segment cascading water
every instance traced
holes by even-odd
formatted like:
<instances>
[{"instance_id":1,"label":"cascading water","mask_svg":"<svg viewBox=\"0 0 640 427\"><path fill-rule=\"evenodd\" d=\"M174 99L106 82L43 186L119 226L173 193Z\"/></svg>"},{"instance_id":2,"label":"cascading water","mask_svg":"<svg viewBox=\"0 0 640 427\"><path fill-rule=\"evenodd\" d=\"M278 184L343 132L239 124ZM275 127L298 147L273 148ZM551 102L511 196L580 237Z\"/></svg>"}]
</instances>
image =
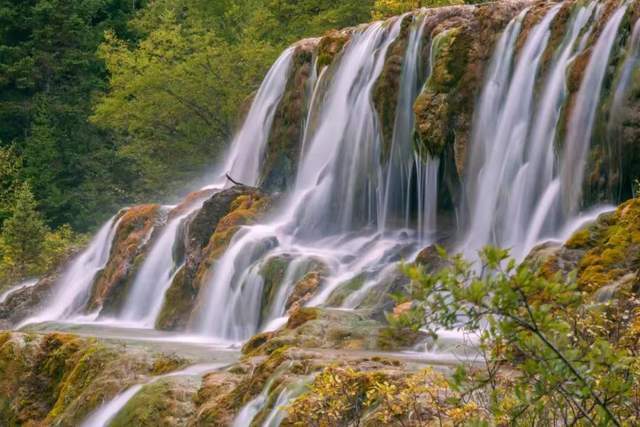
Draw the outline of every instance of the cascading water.
<instances>
[{"instance_id":1,"label":"cascading water","mask_svg":"<svg viewBox=\"0 0 640 427\"><path fill-rule=\"evenodd\" d=\"M71 264L67 270L56 283L52 297L35 317L23 321L21 325L51 320L64 319L83 311L89 298L94 280L99 271L103 269L109 258L112 242L118 227L118 214L109 220L98 232L85 251L80 254Z\"/></svg>"},{"instance_id":2,"label":"cascading water","mask_svg":"<svg viewBox=\"0 0 640 427\"><path fill-rule=\"evenodd\" d=\"M568 28L540 85L541 93L536 102L536 73L550 34L549 28L561 5L552 6L541 21L531 30L511 72L510 66L515 55L515 41L526 10L511 22L502 37L494 54L490 74L481 96L474 125L473 144L470 160L467 190L470 203L471 217L463 247L466 252L473 253L488 243L511 248L514 255L521 259L541 239L557 236L570 222L577 212L563 209L561 194L570 194L574 204L578 202L580 193L577 188L569 189L572 183L582 182L581 171L585 158L575 151L579 141L583 142L582 151L587 149L602 81L615 35L626 7L620 7L608 21L593 50L569 125L568 141L574 141L571 149L566 143L563 155L558 159L555 146L557 127L566 98L566 74L574 59L584 51L587 39L593 30L601 11L595 2L575 6Z\"/></svg>"},{"instance_id":3,"label":"cascading water","mask_svg":"<svg viewBox=\"0 0 640 427\"><path fill-rule=\"evenodd\" d=\"M496 51L489 80L482 95L473 139L471 175L469 186L469 195L471 202L471 219L465 249L474 251L489 243L493 243L503 247L513 247L516 255L520 254L522 249L517 247L525 238L527 226L524 198L532 196L523 192L527 179L537 179L527 174L527 169L539 166L529 164L525 156L528 128L531 122L535 78L539 63L549 38L551 22L561 8L560 3L550 8L543 18L531 31L520 53L512 75L509 64L514 56L515 43L523 13L509 25Z\"/></svg>"},{"instance_id":4,"label":"cascading water","mask_svg":"<svg viewBox=\"0 0 640 427\"><path fill-rule=\"evenodd\" d=\"M569 122L567 135L565 141L561 169L561 186L564 197L563 209L570 214L576 214L580 207L586 160L597 109L600 99L603 81L613 46L618 30L628 6L626 1L610 17L592 50L589 62L584 72L584 77L577 95L574 108Z\"/></svg>"},{"instance_id":5,"label":"cascading water","mask_svg":"<svg viewBox=\"0 0 640 427\"><path fill-rule=\"evenodd\" d=\"M389 162L386 166L381 163L382 137L372 99L372 91L381 73L388 47L398 38L403 17L391 23L376 23L354 33L331 72L332 78L328 85L317 85L313 98L323 101L311 104L314 128L305 132L304 150L298 169L295 188L284 204L280 215L272 223L246 227L236 234L229 248L213 268L213 274L200 304L202 308L194 326L202 333L232 340L246 339L260 327L284 315L284 302L291 291L291 283L283 284L267 320L260 318L264 281L261 272L266 260L284 254L293 257L294 263L311 258L319 260L325 266L326 274L323 287L308 304L313 305L322 304L334 289L362 271L374 272L409 255L416 248L418 241L410 230L397 231L389 227L391 212L403 220L402 225L408 226L411 196L409 189L415 174L423 196L419 197L418 218L424 229L433 226L437 176L437 160L431 160L424 166L421 158L413 155L412 132L405 127L413 127L412 107L420 84L418 73L420 43L424 29L421 18L414 22L409 36L403 69L393 140ZM401 194L399 202L392 200L392 195ZM395 165L404 165L398 175Z\"/></svg>"},{"instance_id":6,"label":"cascading water","mask_svg":"<svg viewBox=\"0 0 640 427\"><path fill-rule=\"evenodd\" d=\"M260 425L263 427L278 427L286 417L287 413L285 406L291 403L297 397L305 391L308 383L312 380L313 376L296 381L283 387L274 403L269 401L269 394L275 378L269 380L261 393L243 407L234 420L232 427L243 427L253 425L255 419L259 412L269 408L268 405L272 405L268 413L264 418Z\"/></svg>"},{"instance_id":7,"label":"cascading water","mask_svg":"<svg viewBox=\"0 0 640 427\"><path fill-rule=\"evenodd\" d=\"M169 220L157 241L147 256L136 277L118 320L130 322L142 327L153 327L164 302L165 294L172 282L174 275L178 268L174 259L174 247L179 235L178 231L181 224L190 214L200 208L201 202L192 205L185 213Z\"/></svg>"},{"instance_id":8,"label":"cascading water","mask_svg":"<svg viewBox=\"0 0 640 427\"><path fill-rule=\"evenodd\" d=\"M241 129L234 139L216 183L206 188L218 190L227 185L226 173L247 184L255 185L258 179L261 160L277 106L283 96L295 49L292 47L284 51L272 67L263 81ZM176 269L174 265L172 249L178 236L177 229L183 219L201 205L199 204L190 208L188 213L170 221L162 235L152 247L145 263L136 277L132 294L128 297L120 320L136 323L140 326L152 326L162 306L164 294L171 282L171 275ZM57 288L61 289L55 292L53 297L36 317L23 321L22 325L41 321L67 319L71 315L79 314L85 306L97 273L104 267L108 260L112 242L117 228L113 217L103 226L89 246L72 264L69 269L58 281Z\"/></svg>"},{"instance_id":9,"label":"cascading water","mask_svg":"<svg viewBox=\"0 0 640 427\"><path fill-rule=\"evenodd\" d=\"M38 279L32 279L21 283L1 293L0 294L0 305L4 302L12 295L27 288L33 287L38 283Z\"/></svg>"},{"instance_id":10,"label":"cascading water","mask_svg":"<svg viewBox=\"0 0 640 427\"><path fill-rule=\"evenodd\" d=\"M268 72L257 93L250 109L239 132L235 136L223 167L220 173L220 177L212 187L217 188L224 186L226 182L225 174L229 173L235 180L248 185L256 185L259 177L260 166L277 107L283 96L292 62L292 58L296 47L291 47L284 51Z\"/></svg>"},{"instance_id":11,"label":"cascading water","mask_svg":"<svg viewBox=\"0 0 640 427\"><path fill-rule=\"evenodd\" d=\"M397 224L388 224L392 217L400 212L403 228L410 228L410 205L417 194L417 229L422 236L435 232L436 224L436 198L439 161L426 154L422 156L415 152L412 142L415 118L413 107L424 78L420 73L423 67L420 54L426 21L423 16L416 16L412 25L402 66L396 112L389 156L386 169L381 172L385 175L384 184L378 187L380 192L377 200L381 200L377 217L380 219L378 225L381 231L388 227L397 227ZM413 174L417 175L416 181L412 181ZM423 161L423 156L428 160Z\"/></svg>"},{"instance_id":12,"label":"cascading water","mask_svg":"<svg viewBox=\"0 0 640 427\"><path fill-rule=\"evenodd\" d=\"M553 63L544 82L544 90L535 115L527 151L530 167L526 170L527 176L522 194L528 195L523 210L527 216L528 223L523 253L533 246L546 233L552 234L558 230L560 220L558 218L558 201L560 186L555 167L556 161L554 145L556 130L562 106L566 98L566 86L565 81L566 69L578 53L582 52L584 45L581 43L576 47L580 34L594 14L597 3L593 2L579 8L570 25L570 29L566 34L556 58ZM583 36L583 40L593 30L593 22Z\"/></svg>"}]
</instances>

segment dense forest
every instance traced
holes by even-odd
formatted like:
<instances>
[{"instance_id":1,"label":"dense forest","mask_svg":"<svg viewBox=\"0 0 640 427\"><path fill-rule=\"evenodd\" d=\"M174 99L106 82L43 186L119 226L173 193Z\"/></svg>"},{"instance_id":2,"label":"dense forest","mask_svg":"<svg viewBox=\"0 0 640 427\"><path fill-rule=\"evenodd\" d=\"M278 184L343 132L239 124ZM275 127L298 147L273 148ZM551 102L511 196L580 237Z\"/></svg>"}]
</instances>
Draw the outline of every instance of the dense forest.
<instances>
[{"instance_id":1,"label":"dense forest","mask_svg":"<svg viewBox=\"0 0 640 427\"><path fill-rule=\"evenodd\" d=\"M225 149L252 95L269 67L284 47L299 39L404 12L420 6L440 5L441 1L373 0L342 1L336 0L217 0L81 0L3 0L0 4L0 223L3 229L0 241L0 280L4 285L27 276L40 274L55 265L70 248L83 242L83 236L120 208L141 201L172 202L198 184Z\"/></svg>"}]
</instances>

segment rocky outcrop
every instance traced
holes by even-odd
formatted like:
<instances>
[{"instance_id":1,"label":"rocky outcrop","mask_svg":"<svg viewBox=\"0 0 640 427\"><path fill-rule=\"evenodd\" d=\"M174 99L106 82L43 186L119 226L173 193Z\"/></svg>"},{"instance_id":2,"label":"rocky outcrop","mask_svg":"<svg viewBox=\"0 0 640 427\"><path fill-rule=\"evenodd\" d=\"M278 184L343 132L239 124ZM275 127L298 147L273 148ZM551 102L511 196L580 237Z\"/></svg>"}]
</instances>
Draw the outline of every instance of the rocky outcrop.
<instances>
[{"instance_id":1,"label":"rocky outcrop","mask_svg":"<svg viewBox=\"0 0 640 427\"><path fill-rule=\"evenodd\" d=\"M57 272L40 279L36 285L22 289L10 294L4 302L0 304L0 330L4 329L8 329L26 319L35 313L49 298L56 281L65 265L62 265Z\"/></svg>"},{"instance_id":2,"label":"rocky outcrop","mask_svg":"<svg viewBox=\"0 0 640 427\"><path fill-rule=\"evenodd\" d=\"M576 271L577 284L588 294L593 294L606 286L614 285L624 278L628 278L632 282L637 279L640 272L640 199L636 198L625 202L613 212L602 214L597 220L578 231L563 245L544 245L534 250L530 258L540 264L544 272L549 275L559 273L566 275L572 271ZM640 291L640 281L637 286Z\"/></svg>"},{"instance_id":3,"label":"rocky outcrop","mask_svg":"<svg viewBox=\"0 0 640 427\"><path fill-rule=\"evenodd\" d=\"M288 408L277 408L278 397L286 392L292 397L302 394L309 389L305 385L313 382L313 377L327 369L338 369L381 379L385 376L397 378L414 374L418 369L396 360L379 357L370 357L342 352L325 352L305 350L293 347L287 347L274 352L268 357L259 357L247 358L226 370L212 373L206 376L196 399L198 406L198 412L192 424L199 426L230 426L242 408L257 397L261 395L261 402L256 409L257 413L253 416L251 425L259 425L275 410L282 409L282 426L293 425L294 419L288 420ZM312 419L311 413L298 413L299 421ZM316 413L321 416L321 412Z\"/></svg>"},{"instance_id":4,"label":"rocky outcrop","mask_svg":"<svg viewBox=\"0 0 640 427\"><path fill-rule=\"evenodd\" d=\"M116 313L120 308L129 287L135 277L135 273L143 261L149 243L152 239L152 233L166 222L166 212L161 209L159 205L141 205L127 209L118 220L118 227L112 245L109 259L105 267L96 277L87 309L88 313L102 307L102 314L109 314Z\"/></svg>"},{"instance_id":5,"label":"rocky outcrop","mask_svg":"<svg viewBox=\"0 0 640 427\"><path fill-rule=\"evenodd\" d=\"M166 302L155 325L160 329L171 330L184 328L187 324L196 303L196 298L200 289L211 275L214 263L224 251L237 231L241 226L251 224L266 214L272 203L272 198L256 188L238 185L217 193L205 201L201 209L195 212L184 222L180 233L184 236L184 240L176 251L184 261L183 265L176 275L165 297Z\"/></svg>"},{"instance_id":6,"label":"rocky outcrop","mask_svg":"<svg viewBox=\"0 0 640 427\"><path fill-rule=\"evenodd\" d=\"M261 165L261 188L266 191L271 192L285 191L291 187L296 174L308 108L313 88L310 78L314 72L313 67L314 51L320 39L309 39L296 43L290 74L282 99L276 110L268 142L264 159Z\"/></svg>"},{"instance_id":7,"label":"rocky outcrop","mask_svg":"<svg viewBox=\"0 0 640 427\"><path fill-rule=\"evenodd\" d=\"M382 149L382 162L386 162L389 157L393 135L400 86L402 75L402 69L404 64L411 24L414 16L408 15L402 19L400 33L395 41L389 46L382 71L376 82L372 95L375 108L378 115L383 140Z\"/></svg>"},{"instance_id":8,"label":"rocky outcrop","mask_svg":"<svg viewBox=\"0 0 640 427\"><path fill-rule=\"evenodd\" d=\"M513 17L526 6L528 2L499 2L475 7L452 7L435 9L428 18L426 32L432 41L430 64L431 74L415 104L416 122L416 132L421 143L431 155L443 156L451 156L458 174L462 174L467 154L467 147L470 140L472 115L475 104L494 45L502 30Z\"/></svg>"},{"instance_id":9,"label":"rocky outcrop","mask_svg":"<svg viewBox=\"0 0 640 427\"><path fill-rule=\"evenodd\" d=\"M421 334L415 334L409 339L392 343L384 331L387 323L370 318L370 314L367 310L350 311L322 308L303 307L291 312L288 322L282 327L275 331L258 334L248 341L243 348L244 354L253 355L270 354L279 349L291 346L302 348L326 349L363 350L377 350L393 348L405 348L414 344L421 338Z\"/></svg>"},{"instance_id":10,"label":"rocky outcrop","mask_svg":"<svg viewBox=\"0 0 640 427\"><path fill-rule=\"evenodd\" d=\"M121 427L136 426L145 427L185 425L196 410L194 399L202 382L198 378L175 376L163 378L145 385L122 409L108 425L112 427Z\"/></svg>"},{"instance_id":11,"label":"rocky outcrop","mask_svg":"<svg viewBox=\"0 0 640 427\"><path fill-rule=\"evenodd\" d=\"M166 373L184 365L187 361L176 357L153 353L141 348L134 348L66 334L55 333L47 335L12 333L0 333L0 419L4 425L46 425L75 426L80 425L87 415L125 389L150 377Z\"/></svg>"}]
</instances>

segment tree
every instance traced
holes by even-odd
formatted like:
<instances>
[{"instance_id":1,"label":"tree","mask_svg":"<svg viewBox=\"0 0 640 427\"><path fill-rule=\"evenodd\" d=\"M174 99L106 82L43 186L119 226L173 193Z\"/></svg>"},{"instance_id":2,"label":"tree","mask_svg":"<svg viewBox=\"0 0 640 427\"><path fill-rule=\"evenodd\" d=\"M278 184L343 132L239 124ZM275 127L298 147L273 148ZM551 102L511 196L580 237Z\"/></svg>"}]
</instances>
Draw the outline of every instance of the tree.
<instances>
[{"instance_id":1,"label":"tree","mask_svg":"<svg viewBox=\"0 0 640 427\"><path fill-rule=\"evenodd\" d=\"M398 15L423 7L434 7L468 3L476 3L479 1L449 0L376 0L372 12L373 19L382 19Z\"/></svg>"},{"instance_id":2,"label":"tree","mask_svg":"<svg viewBox=\"0 0 640 427\"><path fill-rule=\"evenodd\" d=\"M13 266L16 277L20 278L24 277L38 265L48 230L40 213L36 210L37 206L28 183L23 183L17 191L15 205L11 217L4 221L2 236L4 252L5 264Z\"/></svg>"},{"instance_id":3,"label":"tree","mask_svg":"<svg viewBox=\"0 0 640 427\"><path fill-rule=\"evenodd\" d=\"M637 339L623 339L619 336L637 337L633 325L623 334L609 334L612 324L620 327L640 303L632 293L624 297L628 306L619 313L604 304L587 303L574 278L548 277L529 263L518 264L508 256L508 251L489 247L480 253L481 266L474 266L460 256L449 257L441 250L441 255L450 266L434 274L428 274L419 266L406 267L412 281L410 294L413 301L412 309L398 318L390 317L391 323L407 326L409 318L415 328L425 328L436 337L439 328L464 330L480 334L480 348L484 352L486 369L471 371L461 368L454 377L456 388L472 395L482 390L490 396L489 410L498 419L509 425L635 425L640 419L639 383L640 367L634 355L638 353Z\"/></svg>"},{"instance_id":4,"label":"tree","mask_svg":"<svg viewBox=\"0 0 640 427\"><path fill-rule=\"evenodd\" d=\"M91 228L123 204L131 201L123 190L134 175L127 164L119 160L112 136L88 123L93 97L105 87L106 74L104 65L96 55L96 49L103 39L105 30L110 29L124 38L136 38L127 28L127 22L133 10L131 0L0 0L0 138L5 147L13 147L14 153L22 159L24 167L20 172L20 180L29 180L40 208L48 224L55 228L68 222L77 229L84 230Z\"/></svg>"},{"instance_id":5,"label":"tree","mask_svg":"<svg viewBox=\"0 0 640 427\"><path fill-rule=\"evenodd\" d=\"M0 225L11 215L15 194L20 182L19 177L21 166L21 160L16 154L14 149L10 147L6 148L0 147Z\"/></svg>"},{"instance_id":6,"label":"tree","mask_svg":"<svg viewBox=\"0 0 640 427\"><path fill-rule=\"evenodd\" d=\"M110 76L109 90L98 98L91 121L104 130L115 133L120 144L119 153L135 165L141 177L137 187L141 196L160 198L179 190L213 164L224 151L236 128L241 109L259 86L272 63L287 45L303 37L320 35L330 28L352 25L369 19L372 1L306 0L302 1L282 0L225 0L213 2L204 0L159 0L151 4L130 23L141 37L138 43L132 43L109 31L99 50L99 57L104 60Z\"/></svg>"}]
</instances>

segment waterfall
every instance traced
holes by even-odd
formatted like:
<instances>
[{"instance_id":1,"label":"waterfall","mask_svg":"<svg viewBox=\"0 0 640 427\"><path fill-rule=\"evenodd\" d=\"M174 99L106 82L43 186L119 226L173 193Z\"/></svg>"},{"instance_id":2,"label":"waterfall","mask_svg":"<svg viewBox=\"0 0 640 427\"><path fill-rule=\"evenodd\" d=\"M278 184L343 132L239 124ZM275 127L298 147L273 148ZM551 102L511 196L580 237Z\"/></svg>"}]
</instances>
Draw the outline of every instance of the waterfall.
<instances>
[{"instance_id":1,"label":"waterfall","mask_svg":"<svg viewBox=\"0 0 640 427\"><path fill-rule=\"evenodd\" d=\"M423 11L345 31L346 42L327 65L318 70L320 47L313 53L311 70L304 86L304 117L296 119L303 128L298 142L299 152L292 189L281 196L267 219L240 226L227 246L203 277L187 329L210 338L239 342L262 330L269 330L283 323L299 285L309 273L317 273L316 287L297 303L310 306L327 305L333 292L359 278L362 285L338 302L342 309L361 309L369 293L393 281L401 262L413 259L416 253L449 230L445 221L438 221L439 196L448 201L447 188L438 181L456 184L449 159L432 157L414 143L415 103L420 91L430 91L431 68L452 32L446 25L427 26L432 16ZM467 159L461 180L465 195L456 212L464 212L464 230L455 230L457 249L472 255L487 243L509 248L521 260L540 239L561 237L582 220L580 214L585 165L607 69L627 5L618 6L604 23L605 6L595 1L551 4L524 9L507 24L493 49L475 107ZM276 112L290 86L300 45L293 45L280 55L262 82L249 111L218 170L219 178L208 188L218 192L229 185L224 173L245 184L258 186ZM182 239L181 224L202 205L195 204L171 218L155 238L135 276L117 322L152 328L179 266L173 254L177 239ZM39 314L28 322L71 318L85 310L97 273L107 264L117 226L117 215L104 225L86 250L72 262L55 285L55 294ZM640 56L640 24L636 22L611 100L611 116L622 109ZM566 78L572 67L587 63L577 94L570 94ZM376 110L378 96L392 96L396 114L389 119ZM276 284L265 275L271 262L285 260ZM377 93L388 82L386 64L394 71L392 95ZM565 6L572 9L564 28L554 28ZM522 29L530 12L543 14L531 28ZM608 134L612 139L621 123L612 117ZM564 133L562 114L567 114L566 142L557 140ZM395 70L396 55L402 55L401 69ZM422 55L428 41L430 53ZM427 27L437 35L424 34Z\"/></svg>"},{"instance_id":2,"label":"waterfall","mask_svg":"<svg viewBox=\"0 0 640 427\"><path fill-rule=\"evenodd\" d=\"M488 243L511 248L514 255L521 259L542 238L556 236L574 215L563 212L561 194L569 194L578 203L577 188L569 189L570 185L581 186L583 168L601 85L614 38L626 7L620 7L608 21L593 50L569 125L569 133L562 158L556 156L555 139L559 119L567 98L566 73L576 57L584 52L586 41L596 25L600 11L595 2L576 6L566 32L540 85L541 93L537 100L535 96L536 71L539 67L542 54L547 47L551 23L562 5L552 6L542 20L531 30L511 72L509 64L513 61L518 28L525 12L512 20L502 36L494 55L489 76L479 102L475 120L467 189L470 202L471 218L464 244L465 252L472 253Z\"/></svg>"},{"instance_id":3,"label":"waterfall","mask_svg":"<svg viewBox=\"0 0 640 427\"><path fill-rule=\"evenodd\" d=\"M560 185L555 168L556 161L554 141L561 110L567 95L565 77L567 68L573 60L584 48L583 42L575 48L579 36L594 14L596 3L592 2L585 6L581 6L575 14L554 61L544 82L542 96L537 108L527 151L527 156L530 166L527 171L528 176L522 195L530 195L525 203L527 232L522 254L526 253L545 233L554 234L561 226L558 209ZM595 24L592 22L583 38L590 34Z\"/></svg>"},{"instance_id":4,"label":"waterfall","mask_svg":"<svg viewBox=\"0 0 640 427\"><path fill-rule=\"evenodd\" d=\"M51 298L37 315L22 322L20 326L27 324L51 320L66 319L72 315L81 313L84 309L90 296L95 277L105 266L108 261L112 243L119 223L117 219L120 215L118 214L105 223L84 251L72 262L68 268L56 282L54 286Z\"/></svg>"},{"instance_id":5,"label":"waterfall","mask_svg":"<svg viewBox=\"0 0 640 427\"><path fill-rule=\"evenodd\" d=\"M355 222L372 223L371 204L376 204L376 190L381 181L380 152L381 137L376 114L372 102L372 90L382 70L388 46L399 36L401 19L397 19L388 30L382 22L372 24L363 31L355 33L346 47L334 71L331 82L317 116L319 120L317 127L305 143L305 152L299 166L294 192L287 206L293 217L287 220L293 228L293 234L308 237L315 237L333 232L343 232L351 230Z\"/></svg>"},{"instance_id":6,"label":"waterfall","mask_svg":"<svg viewBox=\"0 0 640 427\"><path fill-rule=\"evenodd\" d=\"M284 51L268 72L257 93L242 127L235 137L221 169L217 182L206 188L218 190L227 184L225 175L228 171L232 177L247 184L255 185L258 179L260 162L262 158L277 107L284 93L291 65L295 46ZM162 307L164 295L171 283L173 273L177 270L173 258L173 247L178 236L177 231L182 220L202 205L191 206L188 213L170 220L162 234L151 250L136 277L131 294L127 298L120 320L128 321L147 327L152 327ZM113 217L103 226L87 248L71 265L67 271L56 283L56 290L51 299L37 316L23 321L21 325L43 321L64 319L81 312L85 307L97 274L108 262L112 241L118 228Z\"/></svg>"},{"instance_id":7,"label":"waterfall","mask_svg":"<svg viewBox=\"0 0 640 427\"><path fill-rule=\"evenodd\" d=\"M264 280L260 273L267 259L280 254L289 254L295 262L312 257L325 264L327 272L322 288L308 304L315 305L322 304L334 289L362 271L374 272L383 269L388 263L398 261L417 247L418 241L409 230L399 231L389 226L388 218L391 211L398 210L405 219L409 214L411 197L407 193L415 174L422 194L419 200L419 218L424 230L434 225L438 162L435 158L424 163L421 157L414 156L412 142L413 115L412 108L420 83L418 76L420 43L424 26L421 18L415 20L409 33L403 69L390 158L387 166L381 162L382 136L372 98L373 89L382 71L387 51L400 34L403 17L387 23L378 22L354 32L336 63L331 65L331 79L325 87L317 84L312 99L323 101L312 103L308 121L295 186L276 218L269 223L245 227L235 235L228 249L212 268L213 273L200 300L200 308L193 325L195 329L207 335L232 340L246 339L258 330L261 324L267 324L284 315L284 302L292 290L292 283L285 283L279 290L268 319L260 319ZM392 165L405 165L398 175ZM401 204L390 200L401 193ZM317 81L323 81L324 71Z\"/></svg>"},{"instance_id":8,"label":"waterfall","mask_svg":"<svg viewBox=\"0 0 640 427\"><path fill-rule=\"evenodd\" d=\"M528 179L537 179L526 171L533 166L525 160L526 143L532 113L535 77L543 53L549 40L551 22L561 8L561 3L551 7L540 22L531 30L521 51L512 74L509 73L509 63L514 55L516 35L523 15L518 16L505 33L496 51L490 79L485 87L476 124L476 131L473 137L471 158L474 163L468 187L471 201L471 219L465 249L474 251L489 243L504 247L512 247L516 255L521 253L520 243L524 240L526 228L526 215L524 203L531 194L523 194Z\"/></svg>"},{"instance_id":9,"label":"waterfall","mask_svg":"<svg viewBox=\"0 0 640 427\"><path fill-rule=\"evenodd\" d=\"M591 137L603 82L613 45L621 22L629 3L625 3L616 10L610 17L592 50L589 62L584 72L584 77L577 95L574 109L571 115L564 147L561 169L562 194L565 196L563 208L570 214L575 214L580 206L587 153L590 146Z\"/></svg>"},{"instance_id":10,"label":"waterfall","mask_svg":"<svg viewBox=\"0 0 640 427\"><path fill-rule=\"evenodd\" d=\"M227 156L220 171L221 176L212 187L217 188L224 186L226 179L224 175L228 173L237 181L249 185L257 185L260 171L260 164L262 160L277 107L283 97L292 63L295 47L290 47L283 52L268 72L259 89L241 128L232 141L230 151Z\"/></svg>"},{"instance_id":11,"label":"waterfall","mask_svg":"<svg viewBox=\"0 0 640 427\"><path fill-rule=\"evenodd\" d=\"M153 327L162 307L165 295L171 284L178 267L174 259L174 251L175 243L181 236L178 232L181 224L190 214L201 207L202 202L193 205L183 214L169 220L158 239L150 250L137 274L118 320L135 323L143 327Z\"/></svg>"},{"instance_id":12,"label":"waterfall","mask_svg":"<svg viewBox=\"0 0 640 427\"><path fill-rule=\"evenodd\" d=\"M625 139L622 130L623 121L622 117L624 110L626 98L631 84L633 75L635 71L640 63L640 19L634 25L629 43L629 48L627 53L627 57L623 65L620 77L615 90L609 114L609 122L607 128L607 134L609 154L609 168L613 171L621 169L623 161L622 150L622 143ZM615 196L619 197L622 191L623 180L620 176L617 187L611 189Z\"/></svg>"},{"instance_id":13,"label":"waterfall","mask_svg":"<svg viewBox=\"0 0 640 427\"><path fill-rule=\"evenodd\" d=\"M421 76L420 72L423 67L420 60L420 54L426 21L424 16L417 15L413 20L409 35L401 71L399 90L390 151L386 169L381 172L385 175L384 184L378 187L381 194L377 197L381 202L377 216L380 220L378 225L381 231L393 225L389 224L391 213L403 219L404 228L410 228L410 213L412 200L417 196L417 228L421 235L435 231L436 198L432 191L437 191L437 177L439 164L437 159L433 159L426 154L422 157L416 153L412 144L415 118L413 107L421 85L427 76ZM416 187L412 188L412 177L417 174Z\"/></svg>"}]
</instances>

